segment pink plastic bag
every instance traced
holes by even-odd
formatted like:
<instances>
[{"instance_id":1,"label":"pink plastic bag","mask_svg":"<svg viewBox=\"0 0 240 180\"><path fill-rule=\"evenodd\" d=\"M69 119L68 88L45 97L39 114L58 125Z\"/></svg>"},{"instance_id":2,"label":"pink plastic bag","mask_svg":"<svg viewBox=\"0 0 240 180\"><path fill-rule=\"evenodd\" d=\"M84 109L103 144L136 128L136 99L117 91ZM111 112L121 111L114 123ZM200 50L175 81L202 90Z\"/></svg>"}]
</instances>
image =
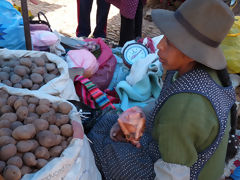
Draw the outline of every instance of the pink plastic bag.
<instances>
[{"instance_id":1,"label":"pink plastic bag","mask_svg":"<svg viewBox=\"0 0 240 180\"><path fill-rule=\"evenodd\" d=\"M92 76L98 70L99 66L99 65L95 56L89 51L85 49L81 49L79 50L72 50L68 51L66 58L68 64L70 68L75 67L80 67L84 69L84 73L83 76L87 78Z\"/></svg>"},{"instance_id":2,"label":"pink plastic bag","mask_svg":"<svg viewBox=\"0 0 240 180\"><path fill-rule=\"evenodd\" d=\"M33 46L42 47L50 46L56 43L58 39L58 37L53 33L49 31L42 30L39 30L35 31L31 31L31 37Z\"/></svg>"}]
</instances>

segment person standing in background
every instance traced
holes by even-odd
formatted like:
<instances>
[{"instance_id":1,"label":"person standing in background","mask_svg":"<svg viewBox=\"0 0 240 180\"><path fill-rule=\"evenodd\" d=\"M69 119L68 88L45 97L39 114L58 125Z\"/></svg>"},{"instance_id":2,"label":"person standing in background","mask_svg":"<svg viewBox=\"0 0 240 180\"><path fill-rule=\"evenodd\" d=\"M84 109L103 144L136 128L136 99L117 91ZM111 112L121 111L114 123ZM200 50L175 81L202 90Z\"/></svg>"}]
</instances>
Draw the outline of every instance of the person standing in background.
<instances>
[{"instance_id":1,"label":"person standing in background","mask_svg":"<svg viewBox=\"0 0 240 180\"><path fill-rule=\"evenodd\" d=\"M91 8L92 9L93 0L77 0L78 21L78 24L76 32L76 36L79 37L88 37L90 34L91 32L90 19ZM96 24L96 25L95 29L93 33L93 37L95 38L99 37L106 38L106 33L107 19L110 7L110 4L106 2L104 1L106 0L96 0L97 2Z\"/></svg>"},{"instance_id":2,"label":"person standing in background","mask_svg":"<svg viewBox=\"0 0 240 180\"><path fill-rule=\"evenodd\" d=\"M142 33L142 27L143 11L143 7L146 2L146 0L127 0L123 1L119 0L106 0L106 2L108 2L119 8L121 16L120 38L119 45L119 46L123 46L126 42L132 40L137 38L135 37L141 37Z\"/></svg>"}]
</instances>

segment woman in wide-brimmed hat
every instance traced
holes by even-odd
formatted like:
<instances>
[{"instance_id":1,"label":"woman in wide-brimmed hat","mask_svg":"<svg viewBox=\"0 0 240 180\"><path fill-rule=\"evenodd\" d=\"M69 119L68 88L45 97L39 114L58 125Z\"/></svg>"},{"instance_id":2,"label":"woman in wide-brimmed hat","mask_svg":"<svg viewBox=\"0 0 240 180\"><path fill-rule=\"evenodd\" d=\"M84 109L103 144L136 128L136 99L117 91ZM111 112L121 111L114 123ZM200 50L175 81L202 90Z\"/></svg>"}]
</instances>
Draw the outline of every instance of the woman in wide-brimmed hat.
<instances>
[{"instance_id":1,"label":"woman in wide-brimmed hat","mask_svg":"<svg viewBox=\"0 0 240 180\"><path fill-rule=\"evenodd\" d=\"M226 4L221 0L186 0L179 8L176 12L164 10L154 10L152 13L153 20L164 35L158 45L158 54L164 68L168 71L161 94L149 114L146 111L146 127L143 135L140 140L140 148L136 148L131 144L117 141L118 137L112 138L116 141L110 139L109 134L111 129L111 138L118 133L119 129L115 129L118 116L114 112L110 111L101 117L88 135L93 143L92 147L96 160L97 165L106 179L140 179L185 180L189 179L210 180L218 180L223 173L227 149L228 144L230 153L236 151L234 148L234 140L236 113L235 96L226 68L226 62L219 45L227 34L234 21L234 15Z\"/></svg>"}]
</instances>

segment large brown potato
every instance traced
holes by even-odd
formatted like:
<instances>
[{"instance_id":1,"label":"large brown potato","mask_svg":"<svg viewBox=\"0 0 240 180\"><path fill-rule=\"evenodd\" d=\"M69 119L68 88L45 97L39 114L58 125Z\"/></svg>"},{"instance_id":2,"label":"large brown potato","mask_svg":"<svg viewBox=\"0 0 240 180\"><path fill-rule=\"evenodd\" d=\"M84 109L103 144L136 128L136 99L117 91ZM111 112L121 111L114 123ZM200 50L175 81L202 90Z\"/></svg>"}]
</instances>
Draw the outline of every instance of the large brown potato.
<instances>
[{"instance_id":1,"label":"large brown potato","mask_svg":"<svg viewBox=\"0 0 240 180\"><path fill-rule=\"evenodd\" d=\"M12 135L16 140L27 140L33 138L35 136L36 132L35 126L32 124L28 124L26 125L20 126L13 130Z\"/></svg>"}]
</instances>

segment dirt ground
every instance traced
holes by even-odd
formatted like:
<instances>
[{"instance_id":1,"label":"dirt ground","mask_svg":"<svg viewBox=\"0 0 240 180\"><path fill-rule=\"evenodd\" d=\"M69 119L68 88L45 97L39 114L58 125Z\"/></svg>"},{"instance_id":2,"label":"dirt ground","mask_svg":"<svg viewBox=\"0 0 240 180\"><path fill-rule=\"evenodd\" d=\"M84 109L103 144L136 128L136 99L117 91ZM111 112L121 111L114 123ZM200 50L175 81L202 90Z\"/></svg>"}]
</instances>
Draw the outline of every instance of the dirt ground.
<instances>
[{"instance_id":1,"label":"dirt ground","mask_svg":"<svg viewBox=\"0 0 240 180\"><path fill-rule=\"evenodd\" d=\"M52 28L52 29L69 36L75 37L75 32L77 25L77 0L39 0L39 5L35 5L28 1L28 8L35 17L39 11L44 12L48 19ZM107 39L116 43L119 41L120 19L119 10L112 5L111 6L108 18L107 33ZM153 23L149 21L144 19L143 24L142 37L152 37L159 36L160 32ZM91 22L92 32L94 28L96 20L96 0L94 0L92 9L91 18ZM14 4L21 5L20 0L13 0Z\"/></svg>"}]
</instances>

